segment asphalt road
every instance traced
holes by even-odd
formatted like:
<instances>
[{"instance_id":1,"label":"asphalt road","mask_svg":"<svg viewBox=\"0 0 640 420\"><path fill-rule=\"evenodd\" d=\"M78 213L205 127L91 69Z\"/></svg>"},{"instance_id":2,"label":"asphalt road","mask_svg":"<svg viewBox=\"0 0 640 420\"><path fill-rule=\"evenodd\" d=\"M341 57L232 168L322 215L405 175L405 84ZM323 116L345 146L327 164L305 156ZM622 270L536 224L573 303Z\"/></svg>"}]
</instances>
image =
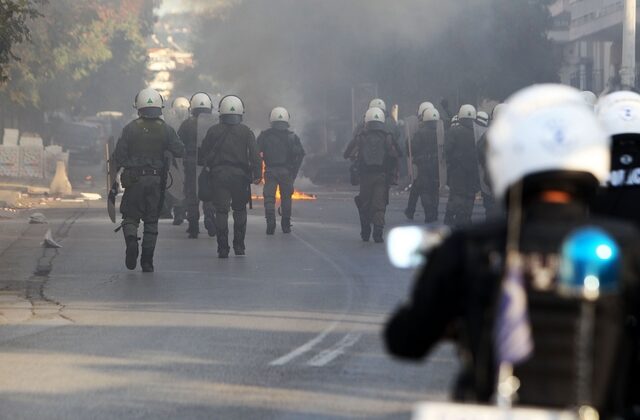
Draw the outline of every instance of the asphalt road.
<instances>
[{"instance_id":1,"label":"asphalt road","mask_svg":"<svg viewBox=\"0 0 640 420\"><path fill-rule=\"evenodd\" d=\"M424 364L399 363L385 354L380 333L388 313L406 296L411 285L411 273L393 269L386 258L384 246L359 241L357 216L350 191L321 191L316 202L295 202L294 234L266 237L261 205L250 213L246 257L217 260L215 240L202 235L199 240L187 240L184 228L162 221L154 275L125 270L122 234L114 234L101 203L48 211L49 225L27 225L23 219L0 222L0 313L7 296L15 295L12 307L27 308L28 314L0 322L0 419L218 419L408 418L415 401L444 399L458 364L451 348L445 345ZM402 211L407 196L394 196L388 212L389 226L405 223ZM48 227L64 248L44 251L40 246L42 236Z\"/></svg>"}]
</instances>

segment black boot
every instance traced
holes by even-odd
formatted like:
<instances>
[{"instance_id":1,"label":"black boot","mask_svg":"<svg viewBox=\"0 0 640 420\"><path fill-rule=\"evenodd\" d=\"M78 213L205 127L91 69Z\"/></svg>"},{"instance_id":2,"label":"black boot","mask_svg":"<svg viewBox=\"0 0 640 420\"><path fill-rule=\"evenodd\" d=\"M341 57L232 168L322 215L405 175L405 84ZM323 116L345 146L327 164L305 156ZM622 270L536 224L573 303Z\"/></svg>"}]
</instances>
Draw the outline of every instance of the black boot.
<instances>
[{"instance_id":1,"label":"black boot","mask_svg":"<svg viewBox=\"0 0 640 420\"><path fill-rule=\"evenodd\" d=\"M371 235L371 225L369 224L361 223L361 239L365 242L369 242Z\"/></svg>"},{"instance_id":2,"label":"black boot","mask_svg":"<svg viewBox=\"0 0 640 420\"><path fill-rule=\"evenodd\" d=\"M149 248L143 248L142 251L141 259L140 263L141 265L142 271L146 273L150 273L154 272L153 260L154 250Z\"/></svg>"},{"instance_id":3,"label":"black boot","mask_svg":"<svg viewBox=\"0 0 640 420\"><path fill-rule=\"evenodd\" d=\"M179 226L183 224L185 219L184 210L181 209L183 208L175 207L174 208L174 216L172 224L175 226Z\"/></svg>"},{"instance_id":4,"label":"black boot","mask_svg":"<svg viewBox=\"0 0 640 420\"><path fill-rule=\"evenodd\" d=\"M291 219L288 217L283 217L281 223L281 225L283 233L287 234L291 233L292 227L291 223Z\"/></svg>"},{"instance_id":5,"label":"black boot","mask_svg":"<svg viewBox=\"0 0 640 420\"><path fill-rule=\"evenodd\" d=\"M138 244L138 238L136 237L130 236L125 238L126 244L126 257L125 262L127 269L132 270L136 268L139 253Z\"/></svg>"},{"instance_id":6,"label":"black boot","mask_svg":"<svg viewBox=\"0 0 640 420\"><path fill-rule=\"evenodd\" d=\"M373 238L375 243L382 243L384 242L383 235L383 227L379 226L374 226L373 234Z\"/></svg>"},{"instance_id":7,"label":"black boot","mask_svg":"<svg viewBox=\"0 0 640 420\"><path fill-rule=\"evenodd\" d=\"M216 229L215 224L213 220L207 218L206 220L205 218L204 224L207 231L209 237L215 237L216 235Z\"/></svg>"},{"instance_id":8,"label":"black boot","mask_svg":"<svg viewBox=\"0 0 640 420\"><path fill-rule=\"evenodd\" d=\"M404 214L408 220L414 221L414 211L413 213L409 208L405 209Z\"/></svg>"},{"instance_id":9,"label":"black boot","mask_svg":"<svg viewBox=\"0 0 640 420\"><path fill-rule=\"evenodd\" d=\"M187 230L188 236L188 238L193 239L197 239L199 234L199 225L198 221L189 220L189 226Z\"/></svg>"},{"instance_id":10,"label":"black boot","mask_svg":"<svg viewBox=\"0 0 640 420\"><path fill-rule=\"evenodd\" d=\"M266 221L267 225L266 234L269 235L273 235L275 234L276 226L276 220L275 213L268 213L266 216Z\"/></svg>"}]
</instances>

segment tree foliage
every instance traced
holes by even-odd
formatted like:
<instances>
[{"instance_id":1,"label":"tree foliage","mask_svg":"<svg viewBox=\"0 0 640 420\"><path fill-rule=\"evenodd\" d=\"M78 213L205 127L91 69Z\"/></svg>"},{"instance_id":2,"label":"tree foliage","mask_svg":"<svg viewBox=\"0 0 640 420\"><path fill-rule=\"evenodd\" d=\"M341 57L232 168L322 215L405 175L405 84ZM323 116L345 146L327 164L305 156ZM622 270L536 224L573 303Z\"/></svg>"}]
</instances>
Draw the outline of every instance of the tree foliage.
<instances>
[{"instance_id":1,"label":"tree foliage","mask_svg":"<svg viewBox=\"0 0 640 420\"><path fill-rule=\"evenodd\" d=\"M33 42L22 42L13 49L22 60L11 62L8 67L8 80L0 89L5 104L44 111L61 110L97 110L114 103L112 99L130 95L131 79L139 87L143 82L146 59L146 38L151 34L154 21L153 10L157 0L54 0L39 9L41 17L26 23Z\"/></svg>"},{"instance_id":2,"label":"tree foliage","mask_svg":"<svg viewBox=\"0 0 640 420\"><path fill-rule=\"evenodd\" d=\"M23 43L29 39L30 33L27 23L30 20L35 18L40 15L37 10L37 6L42 4L43 0L0 0L0 82L6 80L5 66L12 60L19 60L19 57L12 51L15 44Z\"/></svg>"}]
</instances>

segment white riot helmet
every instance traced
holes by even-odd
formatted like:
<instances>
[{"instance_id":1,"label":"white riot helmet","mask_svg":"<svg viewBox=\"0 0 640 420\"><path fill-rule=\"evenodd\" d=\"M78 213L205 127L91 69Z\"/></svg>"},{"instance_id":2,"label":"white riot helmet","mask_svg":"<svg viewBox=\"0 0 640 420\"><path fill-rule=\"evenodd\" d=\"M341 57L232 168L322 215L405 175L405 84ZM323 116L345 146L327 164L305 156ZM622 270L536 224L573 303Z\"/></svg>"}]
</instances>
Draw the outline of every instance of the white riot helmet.
<instances>
[{"instance_id":1,"label":"white riot helmet","mask_svg":"<svg viewBox=\"0 0 640 420\"><path fill-rule=\"evenodd\" d=\"M164 107L164 100L160 94L155 90L151 88L147 88L140 91L135 97L134 106L140 116L146 118L159 118L162 114L162 110Z\"/></svg>"},{"instance_id":2,"label":"white riot helmet","mask_svg":"<svg viewBox=\"0 0 640 420\"><path fill-rule=\"evenodd\" d=\"M422 118L423 114L426 109L432 109L436 107L430 102L424 102L422 103L421 103L418 109L418 117L421 118Z\"/></svg>"},{"instance_id":3,"label":"white riot helmet","mask_svg":"<svg viewBox=\"0 0 640 420\"><path fill-rule=\"evenodd\" d=\"M503 112L505 108L505 104L504 103L500 103L495 106L492 112L492 114L491 119L494 120L499 116L499 114Z\"/></svg>"},{"instance_id":4,"label":"white riot helmet","mask_svg":"<svg viewBox=\"0 0 640 420\"><path fill-rule=\"evenodd\" d=\"M244 105L241 99L234 95L229 95L222 98L219 104L220 121L224 123L231 124L239 124L242 120L244 112Z\"/></svg>"},{"instance_id":5,"label":"white riot helmet","mask_svg":"<svg viewBox=\"0 0 640 420\"><path fill-rule=\"evenodd\" d=\"M494 193L497 197L504 197L510 187L528 176L553 171L563 171L590 174L602 183L608 178L610 163L609 138L603 130L594 115L586 105L579 91L568 86L552 84L531 86L512 96L489 130L488 139L488 168L491 176Z\"/></svg>"},{"instance_id":6,"label":"white riot helmet","mask_svg":"<svg viewBox=\"0 0 640 420\"><path fill-rule=\"evenodd\" d=\"M373 99L369 104L369 109L374 108L378 108L384 111L385 113L387 110L387 108L385 103L382 99L376 98L377 99Z\"/></svg>"},{"instance_id":7,"label":"white riot helmet","mask_svg":"<svg viewBox=\"0 0 640 420\"><path fill-rule=\"evenodd\" d=\"M480 112L477 112L477 116L476 119L478 124L482 126L487 127L489 123L489 116L486 112L482 111L478 111Z\"/></svg>"},{"instance_id":8,"label":"white riot helmet","mask_svg":"<svg viewBox=\"0 0 640 420\"><path fill-rule=\"evenodd\" d=\"M582 90L581 95L585 103L592 109L594 108L598 100L596 94L590 91L583 91Z\"/></svg>"},{"instance_id":9,"label":"white riot helmet","mask_svg":"<svg viewBox=\"0 0 640 420\"><path fill-rule=\"evenodd\" d=\"M365 125L367 129L384 129L386 119L384 111L382 109L373 107L366 111L364 121L365 119Z\"/></svg>"},{"instance_id":10,"label":"white riot helmet","mask_svg":"<svg viewBox=\"0 0 640 420\"><path fill-rule=\"evenodd\" d=\"M439 121L440 119L440 115L438 110L434 108L428 108L424 110L421 116L421 120L424 122Z\"/></svg>"},{"instance_id":11,"label":"white riot helmet","mask_svg":"<svg viewBox=\"0 0 640 420\"><path fill-rule=\"evenodd\" d=\"M270 122L272 127L285 129L289 127L290 119L290 115L287 109L283 107L275 107L270 114Z\"/></svg>"},{"instance_id":12,"label":"white riot helmet","mask_svg":"<svg viewBox=\"0 0 640 420\"><path fill-rule=\"evenodd\" d=\"M611 136L626 134L640 134L640 95L630 91L619 91L610 94L604 97L598 102L596 115L604 127L605 131Z\"/></svg>"},{"instance_id":13,"label":"white riot helmet","mask_svg":"<svg viewBox=\"0 0 640 420\"><path fill-rule=\"evenodd\" d=\"M463 105L462 105L459 111L458 115L459 119L473 119L475 120L477 116L476 109L473 105L467 104Z\"/></svg>"},{"instance_id":14,"label":"white riot helmet","mask_svg":"<svg viewBox=\"0 0 640 420\"><path fill-rule=\"evenodd\" d=\"M198 92L191 97L190 104L191 111L198 110L213 110L213 103L210 96L204 92Z\"/></svg>"},{"instance_id":15,"label":"white riot helmet","mask_svg":"<svg viewBox=\"0 0 640 420\"><path fill-rule=\"evenodd\" d=\"M190 106L189 98L188 100L186 97L177 97L172 101L171 108L174 109L188 109Z\"/></svg>"}]
</instances>

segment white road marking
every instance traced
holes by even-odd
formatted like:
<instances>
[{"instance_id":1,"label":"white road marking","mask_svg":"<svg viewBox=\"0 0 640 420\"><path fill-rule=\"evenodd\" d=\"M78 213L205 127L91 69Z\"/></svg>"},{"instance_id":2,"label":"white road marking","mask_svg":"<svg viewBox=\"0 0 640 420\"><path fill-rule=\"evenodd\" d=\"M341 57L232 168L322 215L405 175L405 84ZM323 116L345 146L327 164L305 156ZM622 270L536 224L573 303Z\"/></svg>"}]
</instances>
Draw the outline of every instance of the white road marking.
<instances>
[{"instance_id":1,"label":"white road marking","mask_svg":"<svg viewBox=\"0 0 640 420\"><path fill-rule=\"evenodd\" d=\"M323 351L309 361L307 364L314 367L321 367L326 365L341 355L344 354L347 349L355 345L361 338L362 334L353 333L349 333L333 347Z\"/></svg>"},{"instance_id":2,"label":"white road marking","mask_svg":"<svg viewBox=\"0 0 640 420\"><path fill-rule=\"evenodd\" d=\"M299 236L294 233L292 235L324 260L335 269L343 280L349 285L348 290L348 295L347 310L337 320L315 337L304 344L281 357L276 359L269 363L270 366L281 366L285 365L293 360L310 351L319 344L330 334L345 320L348 311L352 304L351 277L327 255Z\"/></svg>"},{"instance_id":3,"label":"white road marking","mask_svg":"<svg viewBox=\"0 0 640 420\"><path fill-rule=\"evenodd\" d=\"M297 358L313 349L317 345L321 343L340 323L342 321L336 321L321 333L311 340L287 354L275 360L270 363L271 366L282 366Z\"/></svg>"}]
</instances>

